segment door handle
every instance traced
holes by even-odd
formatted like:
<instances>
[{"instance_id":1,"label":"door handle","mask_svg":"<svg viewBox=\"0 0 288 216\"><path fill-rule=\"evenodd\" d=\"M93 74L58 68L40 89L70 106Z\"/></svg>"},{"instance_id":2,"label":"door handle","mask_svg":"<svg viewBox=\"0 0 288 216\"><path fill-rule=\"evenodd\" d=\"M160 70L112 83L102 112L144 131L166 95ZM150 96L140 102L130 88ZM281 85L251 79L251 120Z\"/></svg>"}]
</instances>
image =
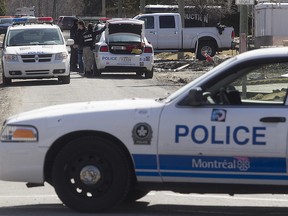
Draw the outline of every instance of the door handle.
<instances>
[{"instance_id":1,"label":"door handle","mask_svg":"<svg viewBox=\"0 0 288 216\"><path fill-rule=\"evenodd\" d=\"M156 35L157 34L156 31L150 31L149 33Z\"/></svg>"},{"instance_id":2,"label":"door handle","mask_svg":"<svg viewBox=\"0 0 288 216\"><path fill-rule=\"evenodd\" d=\"M282 122L286 122L286 118L284 117L264 117L259 120L262 122L268 122L273 123Z\"/></svg>"}]
</instances>

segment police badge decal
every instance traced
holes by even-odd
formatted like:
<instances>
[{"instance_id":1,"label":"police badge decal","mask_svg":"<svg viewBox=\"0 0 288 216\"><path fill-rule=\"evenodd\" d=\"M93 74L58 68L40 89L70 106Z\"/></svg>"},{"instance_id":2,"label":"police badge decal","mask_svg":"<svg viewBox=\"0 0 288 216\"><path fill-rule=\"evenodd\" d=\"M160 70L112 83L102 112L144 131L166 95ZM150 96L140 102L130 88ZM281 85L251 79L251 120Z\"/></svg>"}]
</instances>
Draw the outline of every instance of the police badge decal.
<instances>
[{"instance_id":1,"label":"police badge decal","mask_svg":"<svg viewBox=\"0 0 288 216\"><path fill-rule=\"evenodd\" d=\"M147 145L151 144L152 134L152 129L150 125L146 123L137 123L133 128L132 132L132 136L134 143L134 144L139 145Z\"/></svg>"}]
</instances>

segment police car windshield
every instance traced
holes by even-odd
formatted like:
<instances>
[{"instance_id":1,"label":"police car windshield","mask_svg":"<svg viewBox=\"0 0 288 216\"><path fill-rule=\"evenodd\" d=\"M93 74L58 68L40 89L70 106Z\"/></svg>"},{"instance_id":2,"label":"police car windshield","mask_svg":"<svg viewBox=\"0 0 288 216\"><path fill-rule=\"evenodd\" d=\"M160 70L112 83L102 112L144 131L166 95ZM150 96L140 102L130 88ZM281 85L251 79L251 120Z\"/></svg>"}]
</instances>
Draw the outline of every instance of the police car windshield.
<instances>
[{"instance_id":1,"label":"police car windshield","mask_svg":"<svg viewBox=\"0 0 288 216\"><path fill-rule=\"evenodd\" d=\"M60 34L57 29L52 29L47 28L43 29L38 28L36 29L17 29L9 31L9 35L7 36L6 45L9 46L25 46L30 45L28 46L39 45L64 45L64 41L60 35Z\"/></svg>"}]
</instances>

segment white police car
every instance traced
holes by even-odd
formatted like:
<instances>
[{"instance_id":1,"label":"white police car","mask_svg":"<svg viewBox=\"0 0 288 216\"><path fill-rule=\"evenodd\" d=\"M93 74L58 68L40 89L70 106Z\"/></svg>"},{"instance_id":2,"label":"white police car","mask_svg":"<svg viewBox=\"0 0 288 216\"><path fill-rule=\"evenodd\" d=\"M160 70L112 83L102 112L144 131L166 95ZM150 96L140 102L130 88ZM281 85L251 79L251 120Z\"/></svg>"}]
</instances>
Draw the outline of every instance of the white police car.
<instances>
[{"instance_id":1,"label":"white police car","mask_svg":"<svg viewBox=\"0 0 288 216\"><path fill-rule=\"evenodd\" d=\"M166 98L154 99L140 99L79 103L53 106L19 114L7 119L2 127L0 147L0 179L8 181L28 182L30 186L41 184L48 182L54 187L60 199L69 207L77 211L88 212L105 211L125 199L138 199L150 190L170 190L187 193L197 192L202 193L288 193L288 173L287 169L288 155L288 103L287 99L288 75L288 48L271 48L246 52L230 59L180 89Z\"/></svg>"},{"instance_id":2,"label":"white police car","mask_svg":"<svg viewBox=\"0 0 288 216\"><path fill-rule=\"evenodd\" d=\"M145 78L153 78L154 51L152 46L145 37L144 21L140 20L130 19L122 19L117 19L106 20L106 30L101 34L96 37L96 43L94 53L95 59L95 63L93 68L93 72L95 76L100 76L103 71L108 72L108 71L125 72L136 72L137 75L143 75L144 73Z\"/></svg>"},{"instance_id":3,"label":"white police car","mask_svg":"<svg viewBox=\"0 0 288 216\"><path fill-rule=\"evenodd\" d=\"M51 17L40 17L38 18L15 18L13 26L9 26L2 45L2 63L3 71L2 76L3 84L7 85L11 84L12 79L46 78L58 78L59 81L65 84L70 83L70 57L66 46L74 44L74 40L68 39L66 43L60 28L56 25L52 24L53 20Z\"/></svg>"}]
</instances>

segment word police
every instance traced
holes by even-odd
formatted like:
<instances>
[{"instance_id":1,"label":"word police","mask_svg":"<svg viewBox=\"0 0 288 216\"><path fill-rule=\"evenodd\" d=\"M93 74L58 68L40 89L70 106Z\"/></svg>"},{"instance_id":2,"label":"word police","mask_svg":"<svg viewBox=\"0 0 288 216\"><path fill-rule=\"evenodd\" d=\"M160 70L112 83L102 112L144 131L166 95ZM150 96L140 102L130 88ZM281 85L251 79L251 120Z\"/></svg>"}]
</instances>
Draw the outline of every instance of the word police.
<instances>
[{"instance_id":1,"label":"word police","mask_svg":"<svg viewBox=\"0 0 288 216\"><path fill-rule=\"evenodd\" d=\"M184 125L176 125L175 130L175 143L179 143L181 139L190 136L193 143L198 144L203 144L207 142L214 144L228 144L235 143L239 145L245 145L249 143L253 145L266 145L265 139L265 135L266 127L253 127L250 129L245 126L238 126L234 128L229 126L226 126L223 137L218 134L220 134L216 127L212 125L210 129L203 125L197 125L193 127L189 128L188 126ZM222 132L221 130L221 134L223 134Z\"/></svg>"}]
</instances>

